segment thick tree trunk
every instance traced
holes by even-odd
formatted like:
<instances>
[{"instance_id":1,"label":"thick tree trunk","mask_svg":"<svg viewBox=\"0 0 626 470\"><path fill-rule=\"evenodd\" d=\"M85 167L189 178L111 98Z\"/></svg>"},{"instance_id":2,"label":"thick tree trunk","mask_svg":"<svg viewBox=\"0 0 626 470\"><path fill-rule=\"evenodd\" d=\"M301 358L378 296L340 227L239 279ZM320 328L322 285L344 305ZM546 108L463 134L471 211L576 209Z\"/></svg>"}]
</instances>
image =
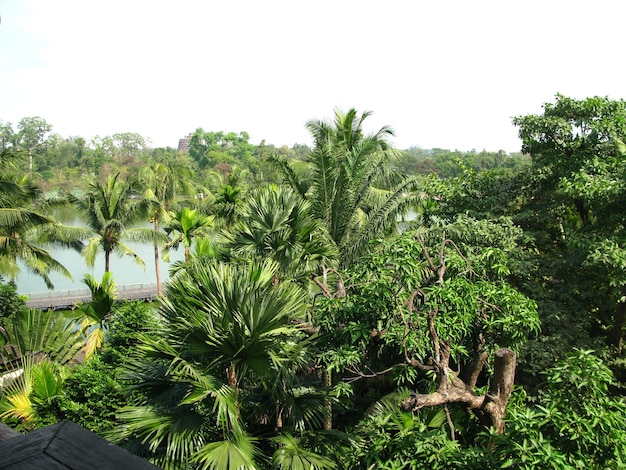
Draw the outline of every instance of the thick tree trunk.
<instances>
[{"instance_id":1,"label":"thick tree trunk","mask_svg":"<svg viewBox=\"0 0 626 470\"><path fill-rule=\"evenodd\" d=\"M428 394L413 394L408 398L400 403L400 408L405 411L416 411L422 408L442 405L450 403L461 403L466 405L485 425L494 427L501 434L504 430L504 418L506 409L514 383L516 362L515 352L507 348L500 349L495 353L494 368L494 374L491 379L489 391L486 395L475 395L471 390L468 385L453 374L449 374L447 363L443 362L446 358L445 347L442 352L442 367L438 367L439 387L436 392Z\"/></svg>"},{"instance_id":2,"label":"thick tree trunk","mask_svg":"<svg viewBox=\"0 0 626 470\"><path fill-rule=\"evenodd\" d=\"M494 361L494 376L491 378L489 391L485 398L485 402L483 407L490 419L490 424L501 434L504 430L504 417L512 389L514 384L516 367L516 353L512 350L507 348L503 348L496 351Z\"/></svg>"}]
</instances>

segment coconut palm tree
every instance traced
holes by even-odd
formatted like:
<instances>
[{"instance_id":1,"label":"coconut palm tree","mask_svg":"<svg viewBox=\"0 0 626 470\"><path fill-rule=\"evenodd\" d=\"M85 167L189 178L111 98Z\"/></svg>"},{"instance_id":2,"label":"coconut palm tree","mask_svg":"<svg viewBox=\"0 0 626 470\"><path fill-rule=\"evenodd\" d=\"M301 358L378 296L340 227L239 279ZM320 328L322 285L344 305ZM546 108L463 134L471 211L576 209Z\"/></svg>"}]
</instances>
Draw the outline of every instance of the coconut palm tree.
<instances>
[{"instance_id":1,"label":"coconut palm tree","mask_svg":"<svg viewBox=\"0 0 626 470\"><path fill-rule=\"evenodd\" d=\"M196 192L195 188L189 181L192 177L190 168L186 166L171 164L154 163L140 169L138 176L140 186L143 190L143 197L149 204L150 209L148 215L150 221L153 225L156 232L160 231L162 223L167 223L170 212L183 196L194 197ZM154 240L154 258L157 287L158 293L161 294L161 286L159 242Z\"/></svg>"},{"instance_id":2,"label":"coconut palm tree","mask_svg":"<svg viewBox=\"0 0 626 470\"><path fill-rule=\"evenodd\" d=\"M44 214L35 207L35 203L44 203L41 191L28 177L18 177L15 171L14 161L21 156L7 148L0 153L0 273L14 280L20 270L18 260L30 271L41 277L49 288L53 287L49 274L54 271L71 278L69 271L58 261L51 256L45 247L54 246L81 250L83 245L79 239L86 234L83 230L65 227L52 217Z\"/></svg>"},{"instance_id":3,"label":"coconut palm tree","mask_svg":"<svg viewBox=\"0 0 626 470\"><path fill-rule=\"evenodd\" d=\"M110 272L110 259L111 253L115 252L122 256L132 256L140 265L144 265L143 261L124 241L152 242L163 239L162 234L150 228L133 227L144 219L149 206L142 200L143 204L133 203L131 199L132 185L121 180L118 174L109 176L104 184L94 181L90 182L88 191L81 199L70 194L69 199L76 207L94 236L89 239L83 251L87 265L93 267L97 253L101 248L105 255L105 272Z\"/></svg>"},{"instance_id":4,"label":"coconut palm tree","mask_svg":"<svg viewBox=\"0 0 626 470\"><path fill-rule=\"evenodd\" d=\"M283 387L283 393L291 392L293 407L275 398L261 399L266 391L271 391L277 377L286 377L287 372L292 383L296 379L295 368L305 356L306 341L294 323L304 318L306 294L295 284L287 282L274 286L272 282L279 265L268 260L262 263L230 264L215 262L190 265L173 276L167 284L167 297L160 298L160 311L165 320L165 335L155 340L144 339L138 350L138 355L128 366L128 377L150 400L140 401L120 411L122 426L114 431L115 438L125 442L130 449L152 459L158 465L166 469L195 464L198 468L259 468L265 449L283 449L273 436L296 436L276 459L277 468L287 468L297 455L309 456L311 463L307 468L333 468L333 462L312 452L302 452L302 445L296 445L304 430L323 409L319 396L312 407L305 407L306 396L301 387ZM299 420L289 418L289 409L300 409ZM278 422L276 410L280 410L280 434L274 433ZM271 404L265 408L261 402Z\"/></svg>"},{"instance_id":5,"label":"coconut palm tree","mask_svg":"<svg viewBox=\"0 0 626 470\"><path fill-rule=\"evenodd\" d=\"M391 172L387 164L397 154L388 141L394 132L387 126L372 134L366 134L362 125L372 112L366 112L360 115L352 108L346 113L335 111L335 120L331 123L317 120L308 122L306 127L314 139L314 150L306 157L307 171L298 173L285 161L275 160L286 182L304 198L310 201L313 217L323 223L340 253L341 266L349 266L366 248L369 241L394 226L397 213L405 209L416 197L411 192L416 186L416 178L401 178Z\"/></svg>"}]
</instances>

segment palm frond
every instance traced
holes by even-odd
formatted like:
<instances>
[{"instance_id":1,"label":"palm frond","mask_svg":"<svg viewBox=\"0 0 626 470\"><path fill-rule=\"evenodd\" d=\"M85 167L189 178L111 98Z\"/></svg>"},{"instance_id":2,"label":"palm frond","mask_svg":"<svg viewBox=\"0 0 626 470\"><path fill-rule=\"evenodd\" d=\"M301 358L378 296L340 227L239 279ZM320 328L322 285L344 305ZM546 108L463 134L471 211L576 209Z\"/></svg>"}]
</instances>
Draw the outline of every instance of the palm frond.
<instances>
[{"instance_id":1,"label":"palm frond","mask_svg":"<svg viewBox=\"0 0 626 470\"><path fill-rule=\"evenodd\" d=\"M332 469L336 468L336 464L331 460L308 450L302 447L299 440L290 434L285 434L276 437L272 440L279 446L272 456L272 468L284 470L313 470Z\"/></svg>"},{"instance_id":2,"label":"palm frond","mask_svg":"<svg viewBox=\"0 0 626 470\"><path fill-rule=\"evenodd\" d=\"M242 434L233 438L209 443L203 446L193 457L193 462L199 464L201 469L212 470L253 470L257 468L254 458L255 453L254 443L254 439L247 435Z\"/></svg>"}]
</instances>

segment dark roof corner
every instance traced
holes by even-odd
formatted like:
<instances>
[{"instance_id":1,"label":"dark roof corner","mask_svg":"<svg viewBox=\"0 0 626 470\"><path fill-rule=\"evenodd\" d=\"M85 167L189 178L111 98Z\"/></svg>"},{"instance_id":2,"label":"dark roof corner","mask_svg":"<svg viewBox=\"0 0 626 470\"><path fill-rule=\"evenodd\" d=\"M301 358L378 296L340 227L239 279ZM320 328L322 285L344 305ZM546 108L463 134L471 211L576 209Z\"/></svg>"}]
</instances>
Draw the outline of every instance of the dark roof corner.
<instances>
[{"instance_id":1,"label":"dark roof corner","mask_svg":"<svg viewBox=\"0 0 626 470\"><path fill-rule=\"evenodd\" d=\"M0 442L5 441L14 437L20 436L21 434L12 428L5 424L0 422Z\"/></svg>"},{"instance_id":2,"label":"dark roof corner","mask_svg":"<svg viewBox=\"0 0 626 470\"><path fill-rule=\"evenodd\" d=\"M20 434L5 425L0 426L0 469L7 470L49 469L54 470L78 469L103 470L132 468L134 470L153 470L158 468L137 456L70 421L64 421L54 425L33 431L27 434ZM10 436L3 440L4 435Z\"/></svg>"}]
</instances>

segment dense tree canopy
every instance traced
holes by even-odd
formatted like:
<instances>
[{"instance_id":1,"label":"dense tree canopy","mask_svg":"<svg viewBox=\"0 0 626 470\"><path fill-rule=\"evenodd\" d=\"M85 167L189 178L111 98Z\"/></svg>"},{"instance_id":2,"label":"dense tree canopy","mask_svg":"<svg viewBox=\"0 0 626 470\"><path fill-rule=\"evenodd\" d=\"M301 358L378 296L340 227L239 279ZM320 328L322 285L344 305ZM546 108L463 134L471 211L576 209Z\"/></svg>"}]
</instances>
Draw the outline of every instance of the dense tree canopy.
<instances>
[{"instance_id":1,"label":"dense tree canopy","mask_svg":"<svg viewBox=\"0 0 626 470\"><path fill-rule=\"evenodd\" d=\"M626 459L626 360L623 345L626 316L626 249L624 236L626 172L626 101L599 97L578 100L559 95L538 114L513 118L523 143L522 154L411 148L402 152L389 145L390 127L367 133L369 112L336 112L333 122L311 120L307 125L314 144L277 148L268 143L251 144L247 133L208 132L200 129L191 134L189 153L150 148L149 141L132 132L90 140L56 135L42 118L26 118L17 126L0 124L0 274L11 279L20 263L46 277L57 265L44 249L52 243L86 245L87 262L92 262L98 250L132 255L124 241L140 239L154 247L156 273L160 257L182 247L186 256L174 264L155 303L121 301L116 297L115 269L84 277L92 298L70 312L28 310L14 284L0 279L0 419L25 431L70 418L166 468L213 469L268 468L303 469L344 468L450 469L622 468ZM63 228L48 213L60 200L43 198L44 190L61 188L92 230L88 234Z\"/></svg>"}]
</instances>

